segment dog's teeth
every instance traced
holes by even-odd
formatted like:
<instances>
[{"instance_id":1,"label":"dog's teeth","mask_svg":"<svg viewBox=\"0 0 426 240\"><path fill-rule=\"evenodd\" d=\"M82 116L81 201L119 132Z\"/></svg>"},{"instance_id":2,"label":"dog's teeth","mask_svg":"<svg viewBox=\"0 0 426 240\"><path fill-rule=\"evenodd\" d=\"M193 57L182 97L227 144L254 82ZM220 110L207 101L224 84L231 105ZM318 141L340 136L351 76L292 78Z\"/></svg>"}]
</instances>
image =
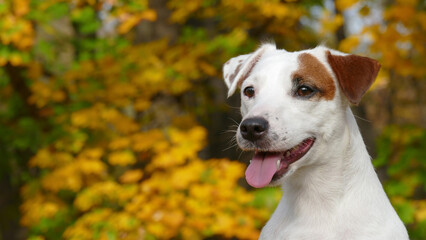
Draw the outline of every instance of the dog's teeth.
<instances>
[{"instance_id":1,"label":"dog's teeth","mask_svg":"<svg viewBox=\"0 0 426 240\"><path fill-rule=\"evenodd\" d=\"M286 151L285 153L285 157L289 157L290 155L290 151Z\"/></svg>"},{"instance_id":2,"label":"dog's teeth","mask_svg":"<svg viewBox=\"0 0 426 240\"><path fill-rule=\"evenodd\" d=\"M251 160L248 162L251 163L253 161Z\"/></svg>"},{"instance_id":3,"label":"dog's teeth","mask_svg":"<svg viewBox=\"0 0 426 240\"><path fill-rule=\"evenodd\" d=\"M277 170L279 170L280 164L280 160L281 162L280 158L278 161L277 159Z\"/></svg>"}]
</instances>

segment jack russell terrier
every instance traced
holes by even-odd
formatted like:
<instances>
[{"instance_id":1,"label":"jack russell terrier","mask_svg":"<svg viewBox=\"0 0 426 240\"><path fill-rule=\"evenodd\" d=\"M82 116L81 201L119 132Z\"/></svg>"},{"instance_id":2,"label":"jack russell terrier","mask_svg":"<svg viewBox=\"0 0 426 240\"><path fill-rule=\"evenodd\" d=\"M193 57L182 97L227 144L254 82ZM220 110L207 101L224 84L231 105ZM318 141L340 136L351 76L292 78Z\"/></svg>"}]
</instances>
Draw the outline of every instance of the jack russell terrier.
<instances>
[{"instance_id":1,"label":"jack russell terrier","mask_svg":"<svg viewBox=\"0 0 426 240\"><path fill-rule=\"evenodd\" d=\"M234 93L237 88L241 88L241 111L243 118L237 131L237 143L243 151L254 151L254 155L245 173L247 182L252 186L258 188L281 185L283 190L282 199L270 219L261 231L260 239L314 240L370 240L401 240L408 239L406 228L391 205L375 172L356 122L350 108L350 104L357 105L376 77L381 65L371 58L346 54L320 46L309 50L294 52L279 50L272 44L264 44L254 52L230 59L223 67L224 80L229 90L228 97Z\"/></svg>"}]
</instances>

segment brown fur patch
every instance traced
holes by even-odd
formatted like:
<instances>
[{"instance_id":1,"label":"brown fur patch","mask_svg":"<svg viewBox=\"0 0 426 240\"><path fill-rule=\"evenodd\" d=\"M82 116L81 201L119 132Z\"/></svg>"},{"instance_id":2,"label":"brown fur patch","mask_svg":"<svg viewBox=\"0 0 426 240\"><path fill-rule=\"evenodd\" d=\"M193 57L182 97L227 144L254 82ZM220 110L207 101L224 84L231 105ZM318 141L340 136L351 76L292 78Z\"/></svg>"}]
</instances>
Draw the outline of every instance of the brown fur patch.
<instances>
[{"instance_id":1,"label":"brown fur patch","mask_svg":"<svg viewBox=\"0 0 426 240\"><path fill-rule=\"evenodd\" d=\"M373 59L365 57L354 55L344 55L346 56L333 55L327 50L327 59L336 76L337 79L343 92L350 102L357 105L360 101L362 97L374 81L379 71L380 67L380 63Z\"/></svg>"},{"instance_id":2,"label":"brown fur patch","mask_svg":"<svg viewBox=\"0 0 426 240\"><path fill-rule=\"evenodd\" d=\"M257 63L258 63L262 56L265 50L266 49L262 49L248 64L248 66L244 73L240 78L238 81L238 84L241 85L244 80L249 77L253 69Z\"/></svg>"},{"instance_id":3,"label":"brown fur patch","mask_svg":"<svg viewBox=\"0 0 426 240\"><path fill-rule=\"evenodd\" d=\"M325 67L317 58L312 55L308 53L304 53L299 55L298 60L299 64L299 68L291 75L292 79L300 78L301 80L300 84L305 84L313 86L319 90L319 96L327 100L332 100L335 95L336 87L332 77Z\"/></svg>"},{"instance_id":4,"label":"brown fur patch","mask_svg":"<svg viewBox=\"0 0 426 240\"><path fill-rule=\"evenodd\" d=\"M236 68L234 72L230 75L229 82L232 84L235 78L239 72L242 66L241 62Z\"/></svg>"}]
</instances>

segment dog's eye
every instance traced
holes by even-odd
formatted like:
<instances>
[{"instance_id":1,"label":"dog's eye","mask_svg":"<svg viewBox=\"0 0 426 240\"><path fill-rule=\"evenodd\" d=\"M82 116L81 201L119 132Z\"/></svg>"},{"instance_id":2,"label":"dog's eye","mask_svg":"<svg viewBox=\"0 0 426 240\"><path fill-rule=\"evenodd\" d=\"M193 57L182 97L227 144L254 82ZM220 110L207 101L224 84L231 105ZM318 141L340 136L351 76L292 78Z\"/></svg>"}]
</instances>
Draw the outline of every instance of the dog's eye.
<instances>
[{"instance_id":1,"label":"dog's eye","mask_svg":"<svg viewBox=\"0 0 426 240\"><path fill-rule=\"evenodd\" d=\"M308 97L312 95L315 91L311 87L304 85L303 85L299 87L298 88L296 92L297 96L304 97Z\"/></svg>"},{"instance_id":2,"label":"dog's eye","mask_svg":"<svg viewBox=\"0 0 426 240\"><path fill-rule=\"evenodd\" d=\"M255 95L255 91L253 87L246 87L243 91L244 95L250 98L251 98Z\"/></svg>"}]
</instances>

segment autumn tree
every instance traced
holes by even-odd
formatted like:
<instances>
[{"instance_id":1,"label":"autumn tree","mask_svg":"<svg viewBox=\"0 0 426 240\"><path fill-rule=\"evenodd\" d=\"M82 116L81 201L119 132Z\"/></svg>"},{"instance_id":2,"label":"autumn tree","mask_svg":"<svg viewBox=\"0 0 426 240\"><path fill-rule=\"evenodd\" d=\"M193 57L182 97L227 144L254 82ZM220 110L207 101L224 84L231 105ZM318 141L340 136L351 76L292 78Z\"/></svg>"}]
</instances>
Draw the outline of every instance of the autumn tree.
<instances>
[{"instance_id":1,"label":"autumn tree","mask_svg":"<svg viewBox=\"0 0 426 240\"><path fill-rule=\"evenodd\" d=\"M362 107L367 118L374 119L374 131L378 134L376 166L386 175L385 188L403 220L407 223L413 240L425 237L426 201L423 187L426 181L424 171L425 142L424 115L416 114L424 85L424 48L425 24L424 3L414 0L389 3L336 0L332 5L315 0L307 1L221 1L217 0L201 1L166 0L156 1L94 0L64 1L8 0L0 3L0 152L2 156L0 173L6 194L0 199L11 204L0 206L8 212L1 217L1 230L5 239L18 239L16 221L26 228L29 239L180 239L257 239L260 229L268 218L280 196L279 190L271 189L248 191L237 183L243 174L245 164L224 158L225 154L238 159L235 149L222 152L229 140L227 134L218 134L234 123L225 117L232 111L225 102L225 92L221 77L221 66L229 58L255 49L260 41L274 39L279 47L292 51L312 47L325 40L329 45L344 51L365 54L381 59L383 69L375 86ZM377 21L363 23L361 32L350 32L349 11L357 11L362 19L377 17ZM237 97L227 102L237 107ZM392 108L379 108L386 103ZM378 14L374 9L383 9Z\"/></svg>"}]
</instances>

